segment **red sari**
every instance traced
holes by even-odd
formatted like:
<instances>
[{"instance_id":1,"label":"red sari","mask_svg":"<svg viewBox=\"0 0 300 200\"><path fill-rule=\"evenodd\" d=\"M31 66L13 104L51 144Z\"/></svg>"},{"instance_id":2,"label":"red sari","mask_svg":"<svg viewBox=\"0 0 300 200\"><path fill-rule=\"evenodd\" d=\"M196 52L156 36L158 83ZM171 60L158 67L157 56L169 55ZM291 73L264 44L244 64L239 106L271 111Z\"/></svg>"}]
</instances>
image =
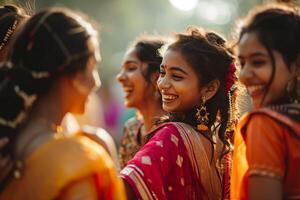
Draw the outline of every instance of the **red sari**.
<instances>
[{"instance_id":1,"label":"red sari","mask_svg":"<svg viewBox=\"0 0 300 200\"><path fill-rule=\"evenodd\" d=\"M121 177L130 184L139 199L161 199L222 199L222 176L220 172L216 167L216 163L221 153L220 148L215 148L211 141L188 125L183 123L175 123L171 122L163 124L156 129L153 136L140 150L121 172Z\"/></svg>"}]
</instances>

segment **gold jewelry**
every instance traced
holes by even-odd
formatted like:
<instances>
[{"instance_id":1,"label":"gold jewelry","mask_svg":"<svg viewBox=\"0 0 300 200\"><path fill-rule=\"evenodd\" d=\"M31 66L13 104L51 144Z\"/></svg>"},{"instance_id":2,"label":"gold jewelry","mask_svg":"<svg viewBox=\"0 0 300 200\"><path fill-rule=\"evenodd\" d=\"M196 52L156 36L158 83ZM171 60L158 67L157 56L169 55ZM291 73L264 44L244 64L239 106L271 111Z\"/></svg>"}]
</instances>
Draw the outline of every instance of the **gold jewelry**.
<instances>
[{"instance_id":1,"label":"gold jewelry","mask_svg":"<svg viewBox=\"0 0 300 200\"><path fill-rule=\"evenodd\" d=\"M300 75L296 75L295 77L290 80L287 84L286 90L288 94L289 98L292 104L293 103L299 103L300 101Z\"/></svg>"},{"instance_id":2,"label":"gold jewelry","mask_svg":"<svg viewBox=\"0 0 300 200\"><path fill-rule=\"evenodd\" d=\"M18 21L16 20L15 20L12 26L8 28L8 29L0 45L0 51L2 50L9 39L16 28L17 26Z\"/></svg>"},{"instance_id":3,"label":"gold jewelry","mask_svg":"<svg viewBox=\"0 0 300 200\"><path fill-rule=\"evenodd\" d=\"M207 125L209 121L209 117L208 119L209 113L208 114L207 109L205 105L205 97L203 97L201 103L200 108L197 109L196 118L198 123L197 128L199 131L204 132L208 131L208 129L209 129Z\"/></svg>"}]
</instances>

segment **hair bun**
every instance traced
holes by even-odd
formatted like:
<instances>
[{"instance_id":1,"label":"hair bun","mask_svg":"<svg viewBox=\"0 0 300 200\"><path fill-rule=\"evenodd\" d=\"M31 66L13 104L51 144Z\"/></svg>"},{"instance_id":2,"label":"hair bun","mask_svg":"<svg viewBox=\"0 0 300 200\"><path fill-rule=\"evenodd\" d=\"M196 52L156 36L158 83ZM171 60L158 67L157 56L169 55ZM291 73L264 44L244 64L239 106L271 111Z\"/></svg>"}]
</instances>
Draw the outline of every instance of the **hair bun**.
<instances>
[{"instance_id":1,"label":"hair bun","mask_svg":"<svg viewBox=\"0 0 300 200\"><path fill-rule=\"evenodd\" d=\"M208 41L216 45L223 46L223 47L225 46L225 42L226 42L224 38L223 38L217 34L213 32L208 32L207 34L206 32L206 37Z\"/></svg>"}]
</instances>

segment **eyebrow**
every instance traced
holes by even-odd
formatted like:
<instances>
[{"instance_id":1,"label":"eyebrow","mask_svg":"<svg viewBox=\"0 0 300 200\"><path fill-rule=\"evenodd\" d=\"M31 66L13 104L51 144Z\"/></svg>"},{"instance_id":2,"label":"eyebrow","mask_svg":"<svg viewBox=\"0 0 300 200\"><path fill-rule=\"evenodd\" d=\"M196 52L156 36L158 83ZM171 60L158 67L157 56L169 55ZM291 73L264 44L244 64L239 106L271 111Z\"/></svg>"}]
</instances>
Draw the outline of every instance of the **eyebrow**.
<instances>
[{"instance_id":1,"label":"eyebrow","mask_svg":"<svg viewBox=\"0 0 300 200\"><path fill-rule=\"evenodd\" d=\"M175 66L171 66L169 67L171 71L178 71L184 73L186 75L187 75L189 74L180 68L182 67ZM165 65L161 65L162 68L165 68L167 66Z\"/></svg>"},{"instance_id":2,"label":"eyebrow","mask_svg":"<svg viewBox=\"0 0 300 200\"><path fill-rule=\"evenodd\" d=\"M133 64L131 63L136 64L140 64L136 61L129 60L129 61L124 62L123 65L124 65Z\"/></svg>"},{"instance_id":3,"label":"eyebrow","mask_svg":"<svg viewBox=\"0 0 300 200\"><path fill-rule=\"evenodd\" d=\"M270 56L266 54L261 52L255 52L251 54L247 57L253 57L262 56L266 57ZM244 57L245 56L238 55L238 57L239 59Z\"/></svg>"}]
</instances>

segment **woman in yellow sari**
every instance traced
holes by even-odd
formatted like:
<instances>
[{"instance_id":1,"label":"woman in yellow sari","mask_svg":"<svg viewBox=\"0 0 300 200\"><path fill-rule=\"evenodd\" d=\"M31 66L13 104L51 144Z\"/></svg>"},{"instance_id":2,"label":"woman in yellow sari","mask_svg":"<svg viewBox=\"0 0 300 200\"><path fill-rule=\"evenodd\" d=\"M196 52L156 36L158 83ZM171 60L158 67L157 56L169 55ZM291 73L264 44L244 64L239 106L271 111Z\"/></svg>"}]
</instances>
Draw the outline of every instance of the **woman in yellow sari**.
<instances>
[{"instance_id":1,"label":"woman in yellow sari","mask_svg":"<svg viewBox=\"0 0 300 200\"><path fill-rule=\"evenodd\" d=\"M9 137L9 141L1 152L2 155L11 155L15 167L1 183L0 199L10 200L19 199L35 200L46 199L124 199L122 184L118 178L114 164L104 149L88 138L81 136L64 136L59 125L63 117L67 112L82 113L88 96L95 86L99 85L99 79L96 69L96 65L100 60L97 38L97 33L90 24L80 16L72 11L60 8L50 8L36 14L25 23L16 38L9 55L9 61L0 67L0 127L1 137Z\"/></svg>"}]
</instances>

